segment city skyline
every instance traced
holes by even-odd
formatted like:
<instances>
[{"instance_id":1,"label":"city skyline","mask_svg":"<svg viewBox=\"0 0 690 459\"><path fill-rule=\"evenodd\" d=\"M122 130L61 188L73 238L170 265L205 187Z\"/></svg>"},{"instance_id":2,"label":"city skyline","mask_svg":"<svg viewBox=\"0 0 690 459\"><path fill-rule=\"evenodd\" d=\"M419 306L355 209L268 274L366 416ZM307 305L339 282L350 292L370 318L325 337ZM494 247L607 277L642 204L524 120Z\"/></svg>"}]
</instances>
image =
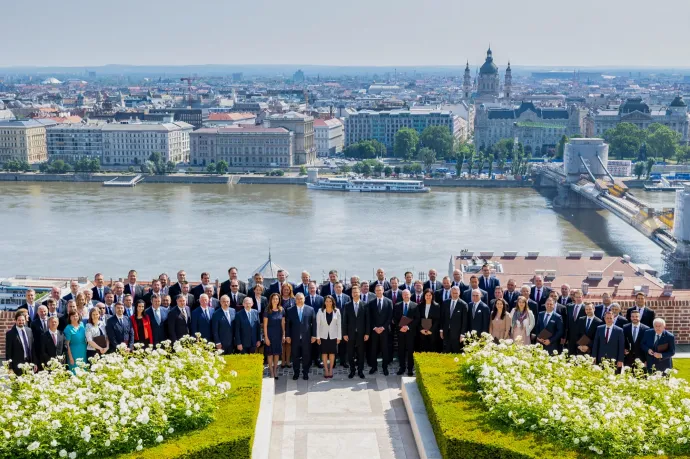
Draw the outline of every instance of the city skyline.
<instances>
[{"instance_id":1,"label":"city skyline","mask_svg":"<svg viewBox=\"0 0 690 459\"><path fill-rule=\"evenodd\" d=\"M684 46L685 19L690 16L690 4L681 0L669 0L651 9L640 0L596 2L592 0L581 1L575 10L543 0L532 0L528 12L522 4L498 0L489 5L445 0L435 0L432 7L422 8L408 0L397 1L393 10L389 2L354 0L346 4L325 4L309 0L281 3L270 0L258 0L250 4L232 4L215 0L204 3L204 9L191 8L178 0L138 2L123 0L115 10L99 3L77 2L69 4L38 0L28 5L17 2L6 5L6 36L19 37L3 50L0 67L97 66L112 64L135 65L306 65L341 66L457 66L469 61L471 66L480 65L490 44L499 68L503 70L509 60L513 66L685 68L690 60L690 49Z\"/></svg>"}]
</instances>

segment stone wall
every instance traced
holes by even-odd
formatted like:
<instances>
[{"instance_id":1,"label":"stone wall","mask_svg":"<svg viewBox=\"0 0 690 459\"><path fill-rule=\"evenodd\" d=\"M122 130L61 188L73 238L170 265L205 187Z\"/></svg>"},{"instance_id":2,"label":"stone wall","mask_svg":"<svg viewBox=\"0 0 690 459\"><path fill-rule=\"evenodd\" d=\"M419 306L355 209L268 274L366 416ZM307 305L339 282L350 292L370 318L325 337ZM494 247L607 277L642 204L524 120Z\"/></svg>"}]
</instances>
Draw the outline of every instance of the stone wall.
<instances>
[{"instance_id":1,"label":"stone wall","mask_svg":"<svg viewBox=\"0 0 690 459\"><path fill-rule=\"evenodd\" d=\"M447 179L425 179L424 182L426 186L433 187L461 187L484 188L527 188L532 187L532 182L527 180L485 180Z\"/></svg>"}]
</instances>

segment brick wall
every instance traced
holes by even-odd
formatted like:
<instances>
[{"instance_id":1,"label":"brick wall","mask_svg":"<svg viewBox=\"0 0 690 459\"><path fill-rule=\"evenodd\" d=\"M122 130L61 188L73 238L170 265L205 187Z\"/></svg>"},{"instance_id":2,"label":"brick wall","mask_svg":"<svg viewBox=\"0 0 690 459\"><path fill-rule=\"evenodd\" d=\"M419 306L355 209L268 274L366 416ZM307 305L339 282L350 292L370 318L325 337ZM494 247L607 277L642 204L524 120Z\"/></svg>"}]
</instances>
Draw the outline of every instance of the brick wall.
<instances>
[{"instance_id":1,"label":"brick wall","mask_svg":"<svg viewBox=\"0 0 690 459\"><path fill-rule=\"evenodd\" d=\"M5 360L5 351L6 333L14 324L14 311L0 311L0 359Z\"/></svg>"}]
</instances>

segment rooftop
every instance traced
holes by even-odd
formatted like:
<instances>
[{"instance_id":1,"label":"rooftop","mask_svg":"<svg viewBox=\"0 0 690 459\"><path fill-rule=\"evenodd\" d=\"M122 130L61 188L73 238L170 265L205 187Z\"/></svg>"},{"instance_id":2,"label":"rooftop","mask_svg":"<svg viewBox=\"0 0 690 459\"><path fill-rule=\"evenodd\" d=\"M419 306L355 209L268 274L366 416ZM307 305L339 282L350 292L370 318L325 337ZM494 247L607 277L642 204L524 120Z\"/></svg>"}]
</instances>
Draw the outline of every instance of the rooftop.
<instances>
[{"instance_id":1,"label":"rooftop","mask_svg":"<svg viewBox=\"0 0 690 459\"><path fill-rule=\"evenodd\" d=\"M193 130L193 125L183 122L177 121L179 122L165 123L111 123L104 126L103 129L105 132L116 131L146 131L167 132L179 130Z\"/></svg>"},{"instance_id":2,"label":"rooftop","mask_svg":"<svg viewBox=\"0 0 690 459\"><path fill-rule=\"evenodd\" d=\"M209 113L208 118L209 121L238 121L242 120L255 119L256 115L252 113L240 112L212 112L214 113Z\"/></svg>"}]
</instances>

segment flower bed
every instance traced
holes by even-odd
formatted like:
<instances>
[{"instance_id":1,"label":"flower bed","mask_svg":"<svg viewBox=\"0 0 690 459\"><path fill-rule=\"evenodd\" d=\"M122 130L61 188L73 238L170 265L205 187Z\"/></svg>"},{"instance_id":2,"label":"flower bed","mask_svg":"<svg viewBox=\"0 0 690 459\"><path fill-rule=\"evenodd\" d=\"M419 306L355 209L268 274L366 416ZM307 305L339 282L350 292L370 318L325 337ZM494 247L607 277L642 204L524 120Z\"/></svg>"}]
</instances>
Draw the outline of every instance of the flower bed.
<instances>
[{"instance_id":1,"label":"flower bed","mask_svg":"<svg viewBox=\"0 0 690 459\"><path fill-rule=\"evenodd\" d=\"M0 416L0 457L99 457L108 456L129 451L140 451L150 446L165 442L170 437L177 437L180 433L202 428L212 422L218 405L231 397L234 370L226 367L226 360L214 352L212 345L189 338L175 343L175 353L167 345L154 349L138 349L131 353L109 354L93 362L89 371L78 369L75 375L57 366L52 371L20 376L0 388L0 402L4 409Z\"/></svg>"}]
</instances>

